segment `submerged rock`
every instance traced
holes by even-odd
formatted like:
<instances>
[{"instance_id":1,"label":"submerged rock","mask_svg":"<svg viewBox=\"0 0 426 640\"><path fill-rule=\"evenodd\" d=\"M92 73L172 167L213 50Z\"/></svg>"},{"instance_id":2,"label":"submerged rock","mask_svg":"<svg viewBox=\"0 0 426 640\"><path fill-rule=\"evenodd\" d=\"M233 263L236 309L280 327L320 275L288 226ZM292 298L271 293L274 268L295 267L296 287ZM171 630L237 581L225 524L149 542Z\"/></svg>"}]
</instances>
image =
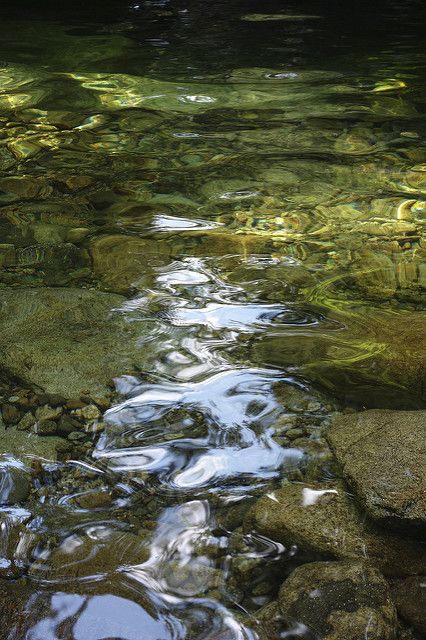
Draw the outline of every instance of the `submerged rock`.
<instances>
[{"instance_id":1,"label":"submerged rock","mask_svg":"<svg viewBox=\"0 0 426 640\"><path fill-rule=\"evenodd\" d=\"M11 456L3 456L0 459L0 505L11 505L21 503L28 497L30 490L30 475L22 463Z\"/></svg>"},{"instance_id":2,"label":"submerged rock","mask_svg":"<svg viewBox=\"0 0 426 640\"><path fill-rule=\"evenodd\" d=\"M287 548L297 545L300 551L320 555L325 558L343 560L368 558L371 563L387 575L405 576L426 572L426 554L422 545L373 528L367 523L348 495L344 485L339 482L309 484L290 484L264 496L256 502L245 518L244 527L245 531L255 530L259 534L282 544Z\"/></svg>"},{"instance_id":3,"label":"submerged rock","mask_svg":"<svg viewBox=\"0 0 426 640\"><path fill-rule=\"evenodd\" d=\"M116 234L96 238L91 244L90 251L94 273L99 279L105 289L119 293L125 293L142 278L146 275L147 263L157 266L168 260L171 252L165 243Z\"/></svg>"},{"instance_id":4,"label":"submerged rock","mask_svg":"<svg viewBox=\"0 0 426 640\"><path fill-rule=\"evenodd\" d=\"M328 322L335 321L330 330L325 324L322 331L313 331L298 335L262 336L253 344L253 357L259 365L290 366L299 365L303 374L322 390L346 403L369 408L385 407L423 409L426 402L426 387L425 382L426 366L423 354L426 348L425 313L400 310L396 312L354 303L350 313L338 311L339 303L335 301ZM324 298L324 305L331 305L330 301Z\"/></svg>"},{"instance_id":5,"label":"submerged rock","mask_svg":"<svg viewBox=\"0 0 426 640\"><path fill-rule=\"evenodd\" d=\"M30 573L35 578L45 577L50 580L77 580L84 577L89 578L100 577L119 570L126 566L138 565L146 561L149 556L149 551L143 539L129 532L112 530L105 526L100 525L91 527L87 533L72 534L65 538L58 547L50 552L46 550L36 562L32 565Z\"/></svg>"},{"instance_id":6,"label":"submerged rock","mask_svg":"<svg viewBox=\"0 0 426 640\"><path fill-rule=\"evenodd\" d=\"M18 430L19 426L6 428L0 424L0 451L16 456L24 460L28 457L28 462L36 458L40 458L44 460L56 461L59 454L66 452L69 448L68 443L62 438L54 436L45 437L24 431Z\"/></svg>"},{"instance_id":7,"label":"submerged rock","mask_svg":"<svg viewBox=\"0 0 426 640\"><path fill-rule=\"evenodd\" d=\"M280 591L278 601L281 612L286 620L303 624L324 640L359 640L366 637L370 640L394 640L396 636L396 611L390 596L389 587L382 575L375 569L360 562L316 562L306 564L296 569L284 583Z\"/></svg>"},{"instance_id":8,"label":"submerged rock","mask_svg":"<svg viewBox=\"0 0 426 640\"><path fill-rule=\"evenodd\" d=\"M371 410L359 413L339 415L334 421L327 435L329 441L339 462L342 466L344 475L370 517L380 525L405 531L411 535L423 535L426 530L426 480L425 476L426 462L426 411L403 411Z\"/></svg>"},{"instance_id":9,"label":"submerged rock","mask_svg":"<svg viewBox=\"0 0 426 640\"><path fill-rule=\"evenodd\" d=\"M397 607L398 612L403 619L411 626L415 628L418 632L426 635L426 575L421 576L414 576L400 582L395 585L392 591L393 597Z\"/></svg>"},{"instance_id":10,"label":"submerged rock","mask_svg":"<svg viewBox=\"0 0 426 640\"><path fill-rule=\"evenodd\" d=\"M0 338L0 354L2 358L2 366L19 379L30 385L36 385L51 393L59 393L69 397L77 397L82 393L105 394L109 383L114 376L134 370L134 364L137 352L136 339L137 334L134 325L125 322L119 314L110 315L113 309L121 306L124 300L121 296L91 290L71 288L44 288L40 289L13 289L0 291L0 323L2 327Z\"/></svg>"}]
</instances>

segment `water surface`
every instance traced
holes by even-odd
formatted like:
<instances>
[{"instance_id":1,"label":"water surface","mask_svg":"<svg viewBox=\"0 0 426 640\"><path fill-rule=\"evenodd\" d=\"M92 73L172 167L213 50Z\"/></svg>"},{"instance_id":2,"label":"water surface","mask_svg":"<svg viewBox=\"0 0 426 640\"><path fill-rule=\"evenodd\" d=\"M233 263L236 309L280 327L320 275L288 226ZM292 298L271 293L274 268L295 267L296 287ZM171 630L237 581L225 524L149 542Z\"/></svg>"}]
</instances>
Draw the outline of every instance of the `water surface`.
<instances>
[{"instance_id":1,"label":"water surface","mask_svg":"<svg viewBox=\"0 0 426 640\"><path fill-rule=\"evenodd\" d=\"M320 480L328 475L322 431L334 410L369 407L424 408L416 366L416 336L408 335L412 320L421 313L425 299L426 141L426 65L421 2L350 3L251 1L202 3L195 0L138 1L2 7L0 50L0 226L2 238L1 291L12 288L81 288L124 295L124 300L110 311L137 328L138 370L116 378L117 400L105 413L106 429L95 435L86 457L45 467L46 492L34 495L29 509L4 509L9 527L22 526L18 552L28 580L17 588L19 606L30 614L9 628L7 638L39 640L186 640L255 640L255 612L272 599L279 583L298 561L297 552L250 534L236 544L243 515L256 497L285 481L299 481L313 464ZM112 496L108 503L81 507L81 496L99 490ZM245 562L255 567L253 584L244 584L237 569ZM412 352L400 343L404 330Z\"/></svg>"}]
</instances>

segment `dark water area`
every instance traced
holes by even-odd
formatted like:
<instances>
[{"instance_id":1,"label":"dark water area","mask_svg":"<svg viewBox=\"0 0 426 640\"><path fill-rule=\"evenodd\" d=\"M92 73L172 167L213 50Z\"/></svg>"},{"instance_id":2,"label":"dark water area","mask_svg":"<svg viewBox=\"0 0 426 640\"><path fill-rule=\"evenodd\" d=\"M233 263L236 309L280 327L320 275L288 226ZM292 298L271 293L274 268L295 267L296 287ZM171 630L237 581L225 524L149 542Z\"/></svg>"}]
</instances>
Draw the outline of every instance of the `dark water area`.
<instances>
[{"instance_id":1,"label":"dark water area","mask_svg":"<svg viewBox=\"0 0 426 640\"><path fill-rule=\"evenodd\" d=\"M223 0L79 1L0 4L0 620L6 640L348 640L349 636L317 621L307 604L286 609L283 581L297 568L317 560L351 560L370 556L386 577L369 576L368 594L329 596L350 612L372 608L371 626L360 626L352 637L373 640L419 640L422 627L378 596L380 589L403 589L398 580L426 572L422 518L386 538L375 526L394 521L363 502L361 482L351 484L330 426L338 418L350 433L352 416L374 409L372 424L391 410L407 417L406 426L391 418L383 432L400 434L380 456L372 444L360 466L380 478L394 464L409 478L416 476L425 449L426 127L426 6L421 0L368 2ZM301 489L303 514L327 494L341 500L331 514L298 521L291 500ZM261 505L280 503L285 491L290 497L277 516ZM395 495L388 480L378 494ZM414 462L405 468L399 455Z\"/></svg>"}]
</instances>

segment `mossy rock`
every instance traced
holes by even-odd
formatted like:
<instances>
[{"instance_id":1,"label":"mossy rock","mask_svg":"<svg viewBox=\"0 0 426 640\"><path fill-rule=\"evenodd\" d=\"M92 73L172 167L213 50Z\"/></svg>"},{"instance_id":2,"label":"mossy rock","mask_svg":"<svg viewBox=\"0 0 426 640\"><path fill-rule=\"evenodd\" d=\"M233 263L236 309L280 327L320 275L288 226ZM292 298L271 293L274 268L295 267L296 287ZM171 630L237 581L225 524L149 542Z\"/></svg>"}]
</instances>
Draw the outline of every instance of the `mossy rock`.
<instances>
[{"instance_id":1,"label":"mossy rock","mask_svg":"<svg viewBox=\"0 0 426 640\"><path fill-rule=\"evenodd\" d=\"M289 484L259 499L246 516L243 527L246 532L253 531L282 544L287 548L296 545L301 551L328 559L347 560L361 560L367 557L371 563L387 575L406 576L425 572L426 564L426 554L422 545L375 528L367 521L348 494L345 486L339 482L327 483Z\"/></svg>"},{"instance_id":2,"label":"mossy rock","mask_svg":"<svg viewBox=\"0 0 426 640\"><path fill-rule=\"evenodd\" d=\"M375 569L361 562L313 562L297 568L282 585L278 598L279 608L286 621L305 625L323 640L361 640L367 637L371 640L396 640L397 623L395 607L391 599L389 586L381 574Z\"/></svg>"},{"instance_id":3,"label":"mossy rock","mask_svg":"<svg viewBox=\"0 0 426 640\"><path fill-rule=\"evenodd\" d=\"M344 476L355 493L362 506L371 518L381 526L424 538L426 527L426 480L424 472L426 468L426 411L403 411L372 410L358 413L337 415L326 435L343 470Z\"/></svg>"},{"instance_id":4,"label":"mossy rock","mask_svg":"<svg viewBox=\"0 0 426 640\"><path fill-rule=\"evenodd\" d=\"M3 368L30 387L35 385L50 393L58 393L68 398L78 397L82 393L105 395L113 378L124 373L134 372L138 356L137 339L140 335L140 329L125 321L119 313L113 313L113 309L119 309L125 301L123 297L93 290L72 288L43 288L39 289L0 289L0 352Z\"/></svg>"}]
</instances>

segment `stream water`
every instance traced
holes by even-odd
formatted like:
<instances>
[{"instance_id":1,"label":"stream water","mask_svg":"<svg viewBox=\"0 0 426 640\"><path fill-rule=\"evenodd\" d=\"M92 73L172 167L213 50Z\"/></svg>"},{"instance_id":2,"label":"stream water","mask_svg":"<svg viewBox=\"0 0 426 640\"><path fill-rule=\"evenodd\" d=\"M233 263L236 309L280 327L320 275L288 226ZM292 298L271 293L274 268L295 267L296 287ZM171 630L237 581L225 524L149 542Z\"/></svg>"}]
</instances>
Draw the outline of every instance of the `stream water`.
<instances>
[{"instance_id":1,"label":"stream water","mask_svg":"<svg viewBox=\"0 0 426 640\"><path fill-rule=\"evenodd\" d=\"M296 546L289 548L239 528L248 509L258 497L285 483L303 479L328 480L335 472L323 434L334 412L366 408L423 408L420 354L417 349L426 286L426 59L422 2L351 2L229 0L206 3L196 0L22 4L0 8L0 297L20 295L25 307L29 289L68 299L69 291L84 290L107 301L109 316L129 328L128 344L121 345L133 364L115 372L115 394L93 423L87 445L49 462L49 454L34 453L31 495L18 506L1 506L2 581L14 601L0 610L0 618L9 640L256 640L256 612L273 599L283 578L303 559ZM40 348L22 320L20 345L10 357L16 380L3 374L6 398L19 386L44 385L17 361L30 345L35 371L57 356L64 359L61 392L67 397L68 355L92 328L83 313L74 317L80 333L62 342L50 332L49 302L45 302L45 334ZM91 350L78 353L102 375L96 344L108 344L96 329ZM281 637L313 639L308 629L292 628ZM29 461L2 444L2 454L13 454L16 465Z\"/></svg>"}]
</instances>

